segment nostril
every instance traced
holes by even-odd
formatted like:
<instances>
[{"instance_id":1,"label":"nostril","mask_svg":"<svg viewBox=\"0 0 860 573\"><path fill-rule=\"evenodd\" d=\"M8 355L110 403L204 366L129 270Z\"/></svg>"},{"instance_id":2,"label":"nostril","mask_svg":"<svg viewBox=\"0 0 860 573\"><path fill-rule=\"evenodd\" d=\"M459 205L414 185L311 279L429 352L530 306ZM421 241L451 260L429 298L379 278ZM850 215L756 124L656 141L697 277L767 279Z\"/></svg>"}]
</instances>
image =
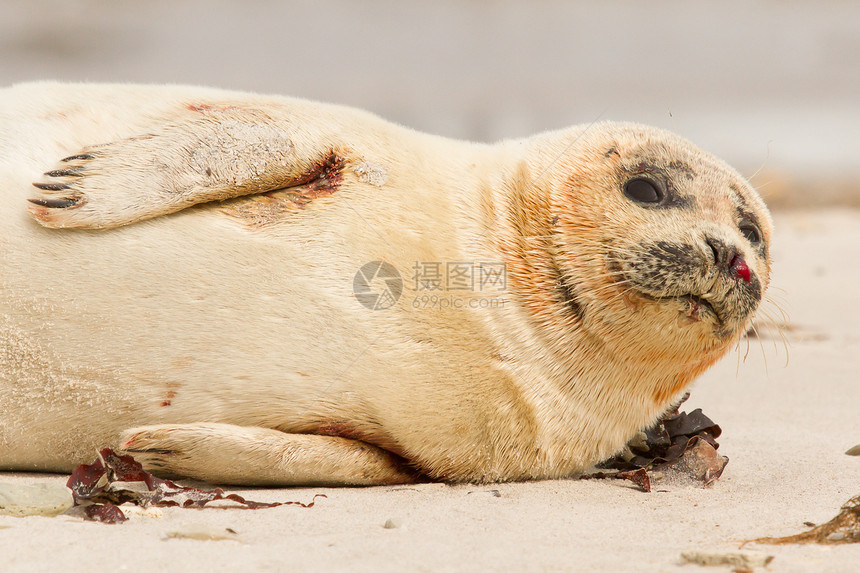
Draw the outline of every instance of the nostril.
<instances>
[{"instance_id":1,"label":"nostril","mask_svg":"<svg viewBox=\"0 0 860 573\"><path fill-rule=\"evenodd\" d=\"M707 236L705 240L713 254L713 261L718 266L722 266L726 264L726 249L724 244L721 241Z\"/></svg>"}]
</instances>

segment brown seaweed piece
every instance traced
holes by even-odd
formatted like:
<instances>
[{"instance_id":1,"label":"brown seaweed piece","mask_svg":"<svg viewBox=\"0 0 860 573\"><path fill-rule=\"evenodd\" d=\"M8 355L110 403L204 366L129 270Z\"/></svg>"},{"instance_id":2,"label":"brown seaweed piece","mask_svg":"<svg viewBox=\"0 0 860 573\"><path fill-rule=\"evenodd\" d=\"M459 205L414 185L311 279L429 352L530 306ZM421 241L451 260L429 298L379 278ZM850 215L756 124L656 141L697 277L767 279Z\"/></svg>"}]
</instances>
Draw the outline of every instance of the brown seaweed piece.
<instances>
[{"instance_id":1,"label":"brown seaweed piece","mask_svg":"<svg viewBox=\"0 0 860 573\"><path fill-rule=\"evenodd\" d=\"M285 505L296 505L306 508L313 507L317 497L327 497L323 494L318 494L307 504L295 501L266 503L250 501L236 494L226 494L219 488L208 490L181 486L169 480L161 479L149 473L130 455L121 456L108 448L98 451L98 458L91 465L83 464L75 467L67 483L67 487L72 490L75 505L83 506L86 519L108 523L118 523L127 519L118 506L130 502L143 507L156 506L204 507L208 503L218 500L228 500L250 509L270 508Z\"/></svg>"},{"instance_id":2,"label":"brown seaweed piece","mask_svg":"<svg viewBox=\"0 0 860 573\"><path fill-rule=\"evenodd\" d=\"M128 519L119 507L109 502L97 503L90 505L84 507L84 514L86 519L92 521L97 521L107 523L120 523Z\"/></svg>"},{"instance_id":3,"label":"brown seaweed piece","mask_svg":"<svg viewBox=\"0 0 860 573\"><path fill-rule=\"evenodd\" d=\"M721 428L698 409L688 413L679 411L679 407L690 395L686 394L676 406L668 411L656 424L642 432L627 445L631 455L624 457L619 455L602 462L598 467L604 469L612 469L620 471L632 471L640 469L652 471L676 470L708 485L719 478L729 459L716 453L719 446L716 440L721 434Z\"/></svg>"},{"instance_id":4,"label":"brown seaweed piece","mask_svg":"<svg viewBox=\"0 0 860 573\"><path fill-rule=\"evenodd\" d=\"M831 544L860 543L860 495L852 498L842 506L839 514L829 521L803 533L782 537L766 537L750 540L744 543L777 544L806 544L810 543Z\"/></svg>"}]
</instances>

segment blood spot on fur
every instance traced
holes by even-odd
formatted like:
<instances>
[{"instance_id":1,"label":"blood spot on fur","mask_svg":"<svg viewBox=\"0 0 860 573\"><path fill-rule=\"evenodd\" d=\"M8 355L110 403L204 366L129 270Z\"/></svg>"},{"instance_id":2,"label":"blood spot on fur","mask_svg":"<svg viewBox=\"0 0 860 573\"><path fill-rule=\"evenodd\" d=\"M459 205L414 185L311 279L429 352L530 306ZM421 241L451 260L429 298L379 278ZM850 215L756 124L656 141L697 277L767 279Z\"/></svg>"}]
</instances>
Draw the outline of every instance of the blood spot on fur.
<instances>
[{"instance_id":1,"label":"blood spot on fur","mask_svg":"<svg viewBox=\"0 0 860 573\"><path fill-rule=\"evenodd\" d=\"M177 393L173 390L169 390L166 395L166 398L160 403L160 407L166 407L171 405L172 401L172 399L176 397Z\"/></svg>"},{"instance_id":2,"label":"blood spot on fur","mask_svg":"<svg viewBox=\"0 0 860 573\"><path fill-rule=\"evenodd\" d=\"M315 199L333 194L342 182L345 160L332 151L323 158L315 163L304 174L300 175L296 184L270 193L286 192L299 208L303 208L309 204Z\"/></svg>"},{"instance_id":3,"label":"blood spot on fur","mask_svg":"<svg viewBox=\"0 0 860 573\"><path fill-rule=\"evenodd\" d=\"M282 188L259 194L240 198L225 202L223 209L227 215L256 230L281 221L290 214L304 209L315 202L319 202L333 195L339 188L343 180L343 172L346 162L342 155L332 150L317 160L305 171L297 174L295 178Z\"/></svg>"}]
</instances>

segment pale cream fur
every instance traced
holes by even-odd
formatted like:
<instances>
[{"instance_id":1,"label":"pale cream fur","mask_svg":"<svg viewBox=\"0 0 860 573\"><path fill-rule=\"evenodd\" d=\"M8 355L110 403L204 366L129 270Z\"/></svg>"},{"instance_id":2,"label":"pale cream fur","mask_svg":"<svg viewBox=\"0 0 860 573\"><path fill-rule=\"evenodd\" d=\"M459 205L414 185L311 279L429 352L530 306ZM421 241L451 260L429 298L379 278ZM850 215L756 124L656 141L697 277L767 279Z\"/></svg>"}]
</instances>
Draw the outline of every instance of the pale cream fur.
<instances>
[{"instance_id":1,"label":"pale cream fur","mask_svg":"<svg viewBox=\"0 0 860 573\"><path fill-rule=\"evenodd\" d=\"M612 283L602 248L625 249L656 236L699 245L704 232L736 245L764 290L769 278L769 259L743 242L729 185L734 187L758 217L766 242L771 234L766 208L748 184L728 166L673 134L629 123L582 126L489 146L421 134L353 109L283 98L183 87L38 84L0 90L0 469L65 471L94 457L96 447L123 447L152 469L213 481L249 484L343 483L362 484L407 482L420 473L436 479L486 481L572 476L619 450L634 433L654 420L696 376L731 348L751 320L746 313L718 336L711 320L693 320L679 301L647 301ZM509 268L508 288L496 308L415 309L410 272L416 261L504 262ZM620 193L619 165L637 153L693 166L697 177L677 184L698 199L692 209L650 210L634 205ZM404 297L389 310L368 310L353 297L353 277L363 263L387 260L404 274ZM338 157L338 184L317 197L302 177L329 154ZM573 277L585 312L578 322L555 301L554 273ZM296 185L286 211L267 211L268 192ZM34 205L26 200L73 196L79 205L65 209ZM42 173L86 166L85 176L46 177ZM31 183L67 182L70 189L38 190ZM481 301L488 293L457 292L464 301ZM561 262L558 270L545 268L547 252ZM83 154L93 157L57 163L63 157Z\"/></svg>"}]
</instances>

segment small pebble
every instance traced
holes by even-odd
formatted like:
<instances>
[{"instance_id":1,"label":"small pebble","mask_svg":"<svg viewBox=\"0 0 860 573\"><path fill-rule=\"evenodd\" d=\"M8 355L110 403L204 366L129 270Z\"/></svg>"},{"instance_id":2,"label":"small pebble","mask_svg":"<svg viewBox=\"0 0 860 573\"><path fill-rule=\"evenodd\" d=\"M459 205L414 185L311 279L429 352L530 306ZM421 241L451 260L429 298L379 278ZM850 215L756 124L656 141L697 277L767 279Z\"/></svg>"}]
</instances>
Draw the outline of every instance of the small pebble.
<instances>
[{"instance_id":1,"label":"small pebble","mask_svg":"<svg viewBox=\"0 0 860 573\"><path fill-rule=\"evenodd\" d=\"M73 498L70 490L60 483L21 484L15 483L0 483L0 515L7 515L19 517L30 516L54 516L64 513L73 506Z\"/></svg>"},{"instance_id":2,"label":"small pebble","mask_svg":"<svg viewBox=\"0 0 860 573\"><path fill-rule=\"evenodd\" d=\"M858 444L851 448L845 452L847 455L854 456L860 456L860 444Z\"/></svg>"},{"instance_id":3,"label":"small pebble","mask_svg":"<svg viewBox=\"0 0 860 573\"><path fill-rule=\"evenodd\" d=\"M401 525L401 520L397 518L390 518L386 520L383 526L386 529L390 529L399 528Z\"/></svg>"}]
</instances>

